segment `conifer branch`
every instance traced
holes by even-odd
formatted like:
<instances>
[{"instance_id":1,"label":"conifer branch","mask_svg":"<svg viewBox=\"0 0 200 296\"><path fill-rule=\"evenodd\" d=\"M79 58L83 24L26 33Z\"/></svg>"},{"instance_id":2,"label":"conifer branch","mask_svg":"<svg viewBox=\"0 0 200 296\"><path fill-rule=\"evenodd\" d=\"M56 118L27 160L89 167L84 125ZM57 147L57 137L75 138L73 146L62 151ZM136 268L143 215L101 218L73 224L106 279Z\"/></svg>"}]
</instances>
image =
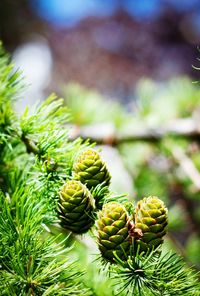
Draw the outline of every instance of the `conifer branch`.
<instances>
[{"instance_id":1,"label":"conifer branch","mask_svg":"<svg viewBox=\"0 0 200 296\"><path fill-rule=\"evenodd\" d=\"M199 289L199 284L191 268L187 267L181 257L175 254L163 254L157 249L145 254L138 252L136 256L133 249L132 255L128 259L126 264L117 257L116 258L118 265L111 267L111 271L112 277L114 277L117 283L121 285L121 289L119 291L119 296L124 290L127 295L148 296L159 295L157 296L166 295L189 295L193 296L198 295Z\"/></svg>"},{"instance_id":2,"label":"conifer branch","mask_svg":"<svg viewBox=\"0 0 200 296\"><path fill-rule=\"evenodd\" d=\"M69 261L66 239L60 242L58 236L47 236L45 224L50 225L56 221L56 196L63 181L69 175L70 167L65 167L72 162L72 157L81 146L81 141L76 141L68 144L68 135L62 131L62 126L70 115L62 105L62 100L54 101L55 97L48 98L46 102L37 105L31 116L28 112L28 108L19 120L15 114L13 106L18 89L20 89L18 73L12 74L12 67L7 56L2 53L0 60L0 81L1 85L0 96L0 178L2 182L0 186L0 280L0 295L73 295L88 294L80 280L82 274L77 267L77 263ZM59 165L59 171L54 174L50 168L52 164L44 161L53 158Z\"/></svg>"},{"instance_id":3,"label":"conifer branch","mask_svg":"<svg viewBox=\"0 0 200 296\"><path fill-rule=\"evenodd\" d=\"M152 143L160 141L166 137L172 135L177 137L196 140L200 138L199 126L193 118L188 118L186 119L177 119L167 125L163 127L141 127L137 127L137 130L133 130L131 127L127 127L127 130L121 132L117 130L116 131L113 125L112 127L109 123L106 128L106 136L103 135L101 131L101 123L97 126L93 126L91 125L78 127L74 126L71 133L71 139L75 139L76 137L80 137L84 139L90 139L90 141L99 144L108 144L114 146L124 143L139 141L143 141ZM105 131L105 125L104 128Z\"/></svg>"},{"instance_id":4,"label":"conifer branch","mask_svg":"<svg viewBox=\"0 0 200 296\"><path fill-rule=\"evenodd\" d=\"M167 209L164 204L159 198L150 196L139 201L135 209L133 204L128 203L125 195L113 196L109 193L109 188L111 176L105 163L101 158L99 153L89 145L88 141L84 142L80 139L69 140L69 135L64 128L69 120L69 114L68 109L62 106L63 101L52 95L44 103L38 103L31 112L27 108L22 116L17 117L13 109L13 105L19 86L18 81L19 73L13 74L11 65L8 58L0 52L0 82L3 86L0 92L0 165L0 214L0 293L5 296L16 295L92 295L92 289L86 289L84 284L81 280L82 271L78 263L69 257L68 236L62 239L60 235L48 234L47 229L57 222L64 228L78 234L84 233L92 228L98 215L97 229L98 235L98 245L102 258L112 263L110 269L116 280L118 293L134 294L138 296L147 295L195 295L198 290L196 278L193 274L192 270L186 267L180 258L173 254L163 254L156 248L162 244L168 222Z\"/></svg>"}]
</instances>

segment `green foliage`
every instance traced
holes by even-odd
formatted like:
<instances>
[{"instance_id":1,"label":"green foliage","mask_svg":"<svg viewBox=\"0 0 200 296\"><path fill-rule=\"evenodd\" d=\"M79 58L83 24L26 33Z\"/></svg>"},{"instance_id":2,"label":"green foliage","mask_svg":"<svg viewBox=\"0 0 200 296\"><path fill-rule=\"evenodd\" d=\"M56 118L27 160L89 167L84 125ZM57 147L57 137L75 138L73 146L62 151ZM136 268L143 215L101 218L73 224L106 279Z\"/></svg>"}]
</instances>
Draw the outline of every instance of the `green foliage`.
<instances>
[{"instance_id":1,"label":"green foliage","mask_svg":"<svg viewBox=\"0 0 200 296\"><path fill-rule=\"evenodd\" d=\"M1 42L0 45L0 66L1 70L0 77L1 84L0 93L0 102L8 103L7 102L7 101L11 102L15 101L18 94L19 88L23 87L19 84L20 81L19 76L20 78L20 73L18 72L14 72L13 69L14 65L10 62L10 58L9 55L5 53L2 47Z\"/></svg>"},{"instance_id":2,"label":"green foliage","mask_svg":"<svg viewBox=\"0 0 200 296\"><path fill-rule=\"evenodd\" d=\"M70 108L72 116L72 122L78 125L84 125L93 123L108 122L114 122L115 126L119 127L126 122L127 122L127 118L125 112L121 108L120 104L115 101L108 98L106 99L97 92L93 91L90 91L83 87L77 84L73 83L65 87L64 91L66 99L66 105Z\"/></svg>"},{"instance_id":3,"label":"green foliage","mask_svg":"<svg viewBox=\"0 0 200 296\"><path fill-rule=\"evenodd\" d=\"M76 285L77 278L80 276L80 272L76 272L72 264L67 256L67 250L63 248L63 244L56 243L55 238L49 237L43 241L42 236L44 230L41 226L47 214L46 205L38 202L31 188L27 188L25 193L22 189L12 195L12 201L9 201L1 192L0 207L0 239L1 243L0 252L0 279L1 277L0 287L1 295L64 295L77 295L78 291ZM65 254L66 258L62 260L58 260L58 256L61 252ZM14 211L13 204L17 205Z\"/></svg>"},{"instance_id":4,"label":"green foliage","mask_svg":"<svg viewBox=\"0 0 200 296\"><path fill-rule=\"evenodd\" d=\"M137 87L137 117L140 119L145 119L145 123L150 124L153 126L157 126L160 124L168 123L171 120L180 117L185 117L190 116L195 109L200 106L200 90L197 85L192 84L190 80L186 77L182 77L178 78L174 78L165 83L156 84L156 83L150 80L141 80Z\"/></svg>"},{"instance_id":5,"label":"green foliage","mask_svg":"<svg viewBox=\"0 0 200 296\"><path fill-rule=\"evenodd\" d=\"M128 295L144 296L163 295L169 296L176 295L188 295L192 296L199 295L199 284L192 270L186 266L182 259L175 254L163 254L157 249L145 254L137 254L137 256L130 256L126 264L122 261L118 259L118 262L121 267L117 266L112 269L112 276L116 279L118 283L121 282L121 288L118 295L125 290Z\"/></svg>"},{"instance_id":6,"label":"green foliage","mask_svg":"<svg viewBox=\"0 0 200 296\"><path fill-rule=\"evenodd\" d=\"M19 73L13 71L13 66L10 62L10 58L9 57L4 51L0 43L0 83L1 81L0 88L0 152L2 144L6 142L7 138L12 136L12 131L13 129L11 123L14 124L16 117L13 110L12 105L12 103L16 100L18 93L18 92L21 87L21 85L19 85Z\"/></svg>"},{"instance_id":7,"label":"green foliage","mask_svg":"<svg viewBox=\"0 0 200 296\"><path fill-rule=\"evenodd\" d=\"M187 223L186 214L181 206L182 205L177 203L170 207L169 214L169 229L173 231L177 231L183 229L185 227L187 227Z\"/></svg>"},{"instance_id":8,"label":"green foliage","mask_svg":"<svg viewBox=\"0 0 200 296\"><path fill-rule=\"evenodd\" d=\"M58 238L47 234L48 226L58 221L55 204L58 197L58 190L70 173L72 158L80 148L85 146L78 140L72 143L68 143L67 132L63 130L62 126L70 116L60 100L56 100L53 95L43 103L37 105L30 115L27 109L19 119L14 112L13 105L18 91L21 87L19 81L19 73L13 73L13 67L9 62L9 58L2 53L0 60L1 71L0 80L1 87L0 92L0 110L1 114L0 129L1 148L0 153L0 186L2 190L0 194L0 289L1 295L80 295L80 293L87 295L87 291L80 282L81 273L77 268L77 264L69 259L68 252L64 241L58 242Z\"/></svg>"},{"instance_id":9,"label":"green foliage","mask_svg":"<svg viewBox=\"0 0 200 296\"><path fill-rule=\"evenodd\" d=\"M198 235L196 234L192 234L188 240L187 243L186 248L188 255L189 260L194 264L198 263L197 264L197 267L199 270L200 266L200 251L199 253L200 245L200 239Z\"/></svg>"},{"instance_id":10,"label":"green foliage","mask_svg":"<svg viewBox=\"0 0 200 296\"><path fill-rule=\"evenodd\" d=\"M86 271L82 278L85 287L89 288L89 296L114 296L116 293L114 285L115 281L111 279L106 269L102 268L102 261L96 258L97 248L94 238L88 233L84 235L83 240L79 240L71 251L70 255L76 260L78 261L80 265L84 267ZM124 296L124 294L121 295Z\"/></svg>"},{"instance_id":11,"label":"green foliage","mask_svg":"<svg viewBox=\"0 0 200 296\"><path fill-rule=\"evenodd\" d=\"M68 85L66 93L66 102L69 102L72 113L75 115L73 122L78 125L94 124L94 135L102 125L98 125L95 129L97 122L109 121L118 127L114 130L113 137L113 142L119 151L123 161L133 181L134 187L134 199L139 200L141 197L155 194L161 198L169 208L169 230L174 238L171 244L178 252L181 250L186 260L199 268L197 249L198 244L196 240L192 244L193 238L199 235L200 224L199 215L199 201L200 197L199 188L193 181L189 170L183 168L181 160L178 161L174 154L177 148L186 156L192 167L196 168L198 173L200 168L199 163L200 148L198 142L198 138L192 137L177 136L174 132L167 133L158 140L151 139L147 141L142 141L135 139L127 141L122 139L115 143L115 135L118 136L129 134L131 138L131 131L136 134L147 127L150 136L155 130L159 136L161 131L168 127L176 128L176 119L186 119L194 124L199 124L200 89L198 84L194 85L189 77L174 77L167 81L163 82L156 82L147 78L143 79L137 84L134 98L129 103L128 108L118 104L119 110L115 112L115 116L112 115L110 110L115 110L115 104L110 100L108 109L108 100L102 96L94 95L94 92L75 85ZM119 117L120 124L116 125L115 117ZM82 114L80 108L84 108ZM183 132L187 127L183 126ZM85 120L81 118L86 115ZM98 111L103 109L103 113ZM170 246L165 247L170 250Z\"/></svg>"},{"instance_id":12,"label":"green foliage","mask_svg":"<svg viewBox=\"0 0 200 296\"><path fill-rule=\"evenodd\" d=\"M162 255L158 252L139 252L139 248L130 254L130 243L134 247L131 240L136 234L142 235L142 229L134 229L133 220L136 214L134 207L128 200L126 195L114 196L109 191L110 176L105 165L99 158L94 167L85 167L90 172L94 173L86 183L87 187L100 165L97 178L98 182L88 188L87 195L83 190L83 186L79 181L74 181L74 165L81 152L91 150L88 141L84 142L80 139L70 141L67 124L70 117L68 108L63 107L63 100L57 98L53 95L43 102L37 104L31 111L27 108L24 113L19 117L15 114L13 105L21 87L18 73L13 73L13 67L1 48L0 61L0 116L0 246L0 295L44 295L94 295L103 296L120 294L125 295L136 293L136 295L157 295L197 295L196 280L191 270L175 255ZM82 217L91 223L87 229L91 228L99 208L105 208L112 204L119 204L118 211L109 211L109 217L103 217L99 219L103 231L107 234L105 227L115 244L119 245L122 251L118 252L113 248L112 257L106 258L113 262L109 267L115 278L112 283L116 282L116 288L112 287L105 274L98 276L100 260L97 264L93 262L88 274L83 272L90 264L85 264L84 258L78 259L86 253L80 254L83 238L76 238L73 233L69 235L69 229L76 233L81 232L68 227L62 228L59 210L59 195L62 195L62 211L67 205L69 211L73 203L73 210L68 215L78 220L77 228ZM105 118L112 120L116 126L126 125L129 117L123 109L117 104L114 109L110 108L111 103L105 103ZM74 183L79 182L80 188L67 188L67 194L62 192L64 184ZM94 111L93 107L82 111L87 116L80 122L88 123L95 119L96 113L87 121L88 111ZM96 237L96 229L93 228L86 238ZM88 204L96 198L96 209L94 201L88 215ZM142 156L138 162L138 176L141 169ZM121 222L118 216L119 208L124 209L120 213L123 226L121 230ZM97 287L102 284L106 288L108 284L108 290L104 291ZM102 98L97 97L99 105L103 105ZM105 246L113 245L108 238ZM119 231L117 236L115 232L116 224ZM72 198L68 204L67 197ZM103 244L101 239L98 244ZM144 215L150 215L148 211Z\"/></svg>"}]
</instances>

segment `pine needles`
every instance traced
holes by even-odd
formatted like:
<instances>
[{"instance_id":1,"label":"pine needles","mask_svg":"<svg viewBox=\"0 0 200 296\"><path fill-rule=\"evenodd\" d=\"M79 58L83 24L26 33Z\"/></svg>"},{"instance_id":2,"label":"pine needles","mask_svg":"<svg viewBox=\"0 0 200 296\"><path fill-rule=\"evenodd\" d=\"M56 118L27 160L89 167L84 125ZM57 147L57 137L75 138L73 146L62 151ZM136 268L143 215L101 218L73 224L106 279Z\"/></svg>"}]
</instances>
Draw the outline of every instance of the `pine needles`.
<instances>
[{"instance_id":1,"label":"pine needles","mask_svg":"<svg viewBox=\"0 0 200 296\"><path fill-rule=\"evenodd\" d=\"M76 263L70 261L65 241L58 242L58 238L47 234L45 224L50 225L58 220L56 213L56 200L60 186L69 175L71 158L72 154L76 154L81 145L80 140L68 144L68 135L62 127L69 117L69 112L62 104L62 100L55 100L55 96L51 96L43 103L37 105L31 114L26 110L19 120L13 109L15 98L21 86L19 82L19 73L13 73L13 67L9 62L9 57L3 53L1 47L0 66L1 70L0 79L0 189L0 288L0 295L78 295L82 294L87 295L87 291L80 282L81 273L77 267Z\"/></svg>"},{"instance_id":2,"label":"pine needles","mask_svg":"<svg viewBox=\"0 0 200 296\"><path fill-rule=\"evenodd\" d=\"M81 139L69 140L66 124L70 117L68 109L62 105L63 99L57 99L55 95L50 96L45 102L36 104L31 113L28 109L19 117L15 114L13 105L20 89L22 88L18 72L14 73L12 64L0 45L0 201L0 295L5 296L15 295L19 296L76 295L93 295L93 287L101 282L99 278L90 280L92 284L85 284L90 288L85 288L81 278L83 274L78 263L71 258L68 236L63 239L62 234L56 236L51 233L50 228L60 222L58 207L59 192L65 182L73 179L73 166L78 154L86 148L91 147L87 140L84 144ZM98 155L98 163L88 160L88 166L80 163L81 173L91 177L85 181L87 187L93 176L97 177L97 185L91 187L91 193L96 200L93 220L97 218L97 212L103 205L113 201L121 205L127 219L124 226L125 236L128 253L122 248L122 256L117 258L116 250L113 251L113 263L110 267L111 276L115 279L117 287L112 291L118 290L119 295L149 296L154 295L172 296L181 295L196 296L199 288L192 270L185 265L181 258L174 254L163 254L155 250L144 253L138 251L129 253L130 221L134 215L134 208L125 195L112 196L109 191L110 176L106 168L106 174L101 172L102 162ZM114 242L119 246L124 246L122 233L114 236ZM112 219L105 218L104 222L109 224ZM74 198L79 197L80 192L75 192ZM116 222L120 231L121 220ZM73 212L75 219L77 212ZM106 184L105 177L109 180ZM122 235L122 241L118 243ZM80 212L83 208L79 206ZM110 240L107 245L111 245ZM112 228L108 226L107 230Z\"/></svg>"},{"instance_id":3,"label":"pine needles","mask_svg":"<svg viewBox=\"0 0 200 296\"><path fill-rule=\"evenodd\" d=\"M163 295L167 296L184 295L197 296L199 292L199 285L193 270L185 264L181 257L173 253L163 254L158 250L153 250L146 254L137 252L137 254L129 257L126 264L117 258L118 265L111 269L112 277L115 278L117 285L121 284L121 288L119 291L119 296L124 290L127 295L136 295L141 296L152 295L159 296Z\"/></svg>"}]
</instances>

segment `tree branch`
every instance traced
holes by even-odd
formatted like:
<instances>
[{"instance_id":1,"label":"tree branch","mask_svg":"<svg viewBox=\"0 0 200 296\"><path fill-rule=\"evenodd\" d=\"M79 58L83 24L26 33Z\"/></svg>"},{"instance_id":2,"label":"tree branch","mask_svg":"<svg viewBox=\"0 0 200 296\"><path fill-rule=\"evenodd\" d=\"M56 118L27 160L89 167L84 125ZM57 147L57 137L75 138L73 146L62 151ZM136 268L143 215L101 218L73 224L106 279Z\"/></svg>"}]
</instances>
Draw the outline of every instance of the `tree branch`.
<instances>
[{"instance_id":1,"label":"tree branch","mask_svg":"<svg viewBox=\"0 0 200 296\"><path fill-rule=\"evenodd\" d=\"M176 147L171 150L173 156L175 160L180 166L182 170L183 170L185 174L192 182L194 184L197 191L200 191L200 173L197 169L192 161L184 152L181 148L177 147Z\"/></svg>"},{"instance_id":2,"label":"tree branch","mask_svg":"<svg viewBox=\"0 0 200 296\"><path fill-rule=\"evenodd\" d=\"M104 144L116 146L123 143L134 142L138 141L152 142L150 143L158 142L168 135L173 135L177 137L181 137L186 138L192 140L200 140L200 127L197 121L193 118L188 118L184 119L177 119L162 127L150 128L146 126L141 127L139 126L135 127L138 129L130 129L123 133L116 130L112 124L95 124L95 125L79 127L75 126L72 127L71 136L70 134L72 140L80 136L81 138L86 139L90 139L91 142L95 142L98 144ZM192 161L179 147L175 147L171 152L174 159L178 164L184 172L187 177L191 180L197 192L200 191L200 173L197 169ZM184 200L184 207L186 210L190 221L193 226L194 230L198 233L199 226L197 222L193 216L193 205L192 201L188 200L183 194L181 199Z\"/></svg>"},{"instance_id":3,"label":"tree branch","mask_svg":"<svg viewBox=\"0 0 200 296\"><path fill-rule=\"evenodd\" d=\"M37 154L39 154L39 150L35 142L29 139L23 135L22 134L21 139L24 143L26 147L27 153L32 153L36 155Z\"/></svg>"},{"instance_id":4,"label":"tree branch","mask_svg":"<svg viewBox=\"0 0 200 296\"><path fill-rule=\"evenodd\" d=\"M177 137L183 137L191 139L200 139L200 127L193 118L189 118L185 119L178 119L174 120L168 124L163 127L159 127L153 128L146 126L137 126L134 130L131 126L125 131L121 132L115 129L114 125L110 124L97 124L78 127L79 126L73 126L70 135L71 139L76 139L74 138L80 137L84 139L89 139L93 142L96 142L98 144L108 144L114 146L116 146L122 143L132 142L136 141L157 142L159 141L168 135L174 135Z\"/></svg>"}]
</instances>

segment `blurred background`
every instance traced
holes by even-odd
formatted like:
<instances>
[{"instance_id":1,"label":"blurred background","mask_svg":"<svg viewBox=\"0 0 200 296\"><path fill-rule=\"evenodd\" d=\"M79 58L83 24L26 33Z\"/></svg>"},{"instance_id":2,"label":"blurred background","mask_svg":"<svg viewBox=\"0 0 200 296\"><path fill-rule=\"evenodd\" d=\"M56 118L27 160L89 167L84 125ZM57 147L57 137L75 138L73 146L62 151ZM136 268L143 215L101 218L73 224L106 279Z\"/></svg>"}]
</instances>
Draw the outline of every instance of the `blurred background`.
<instances>
[{"instance_id":1,"label":"blurred background","mask_svg":"<svg viewBox=\"0 0 200 296\"><path fill-rule=\"evenodd\" d=\"M62 85L71 81L75 81L86 87L96 89L104 94L127 103L132 99L137 81L142 77L147 76L158 81L167 79L181 74L193 76L197 76L190 65L195 64L196 50L200 34L200 2L196 0L184 0L180 1L172 0L143 0L139 1L135 0L75 0L71 1L65 0L0 0L0 35L6 49L13 53L16 62L24 71L25 75L34 86L43 89L47 88L51 91L61 92Z\"/></svg>"},{"instance_id":2,"label":"blurred background","mask_svg":"<svg viewBox=\"0 0 200 296\"><path fill-rule=\"evenodd\" d=\"M72 113L72 124L71 137L90 138L103 148L102 155L107 161L113 177L112 190L118 193L127 192L131 199L136 201L147 195L157 195L164 200L169 209L169 232L165 246L166 250L173 249L183 256L188 264L193 264L196 269L200 269L200 142L200 87L192 82L199 80L199 72L193 66L199 67L198 48L200 37L200 0L194 0L139 0L72 0L0 0L0 37L7 51L11 53L16 66L22 70L27 87L24 92L25 100L21 100L16 107L21 113L25 105L32 105L37 99L43 99L53 91L64 98ZM98 287L95 295L108 295L103 287L100 292Z\"/></svg>"}]
</instances>

